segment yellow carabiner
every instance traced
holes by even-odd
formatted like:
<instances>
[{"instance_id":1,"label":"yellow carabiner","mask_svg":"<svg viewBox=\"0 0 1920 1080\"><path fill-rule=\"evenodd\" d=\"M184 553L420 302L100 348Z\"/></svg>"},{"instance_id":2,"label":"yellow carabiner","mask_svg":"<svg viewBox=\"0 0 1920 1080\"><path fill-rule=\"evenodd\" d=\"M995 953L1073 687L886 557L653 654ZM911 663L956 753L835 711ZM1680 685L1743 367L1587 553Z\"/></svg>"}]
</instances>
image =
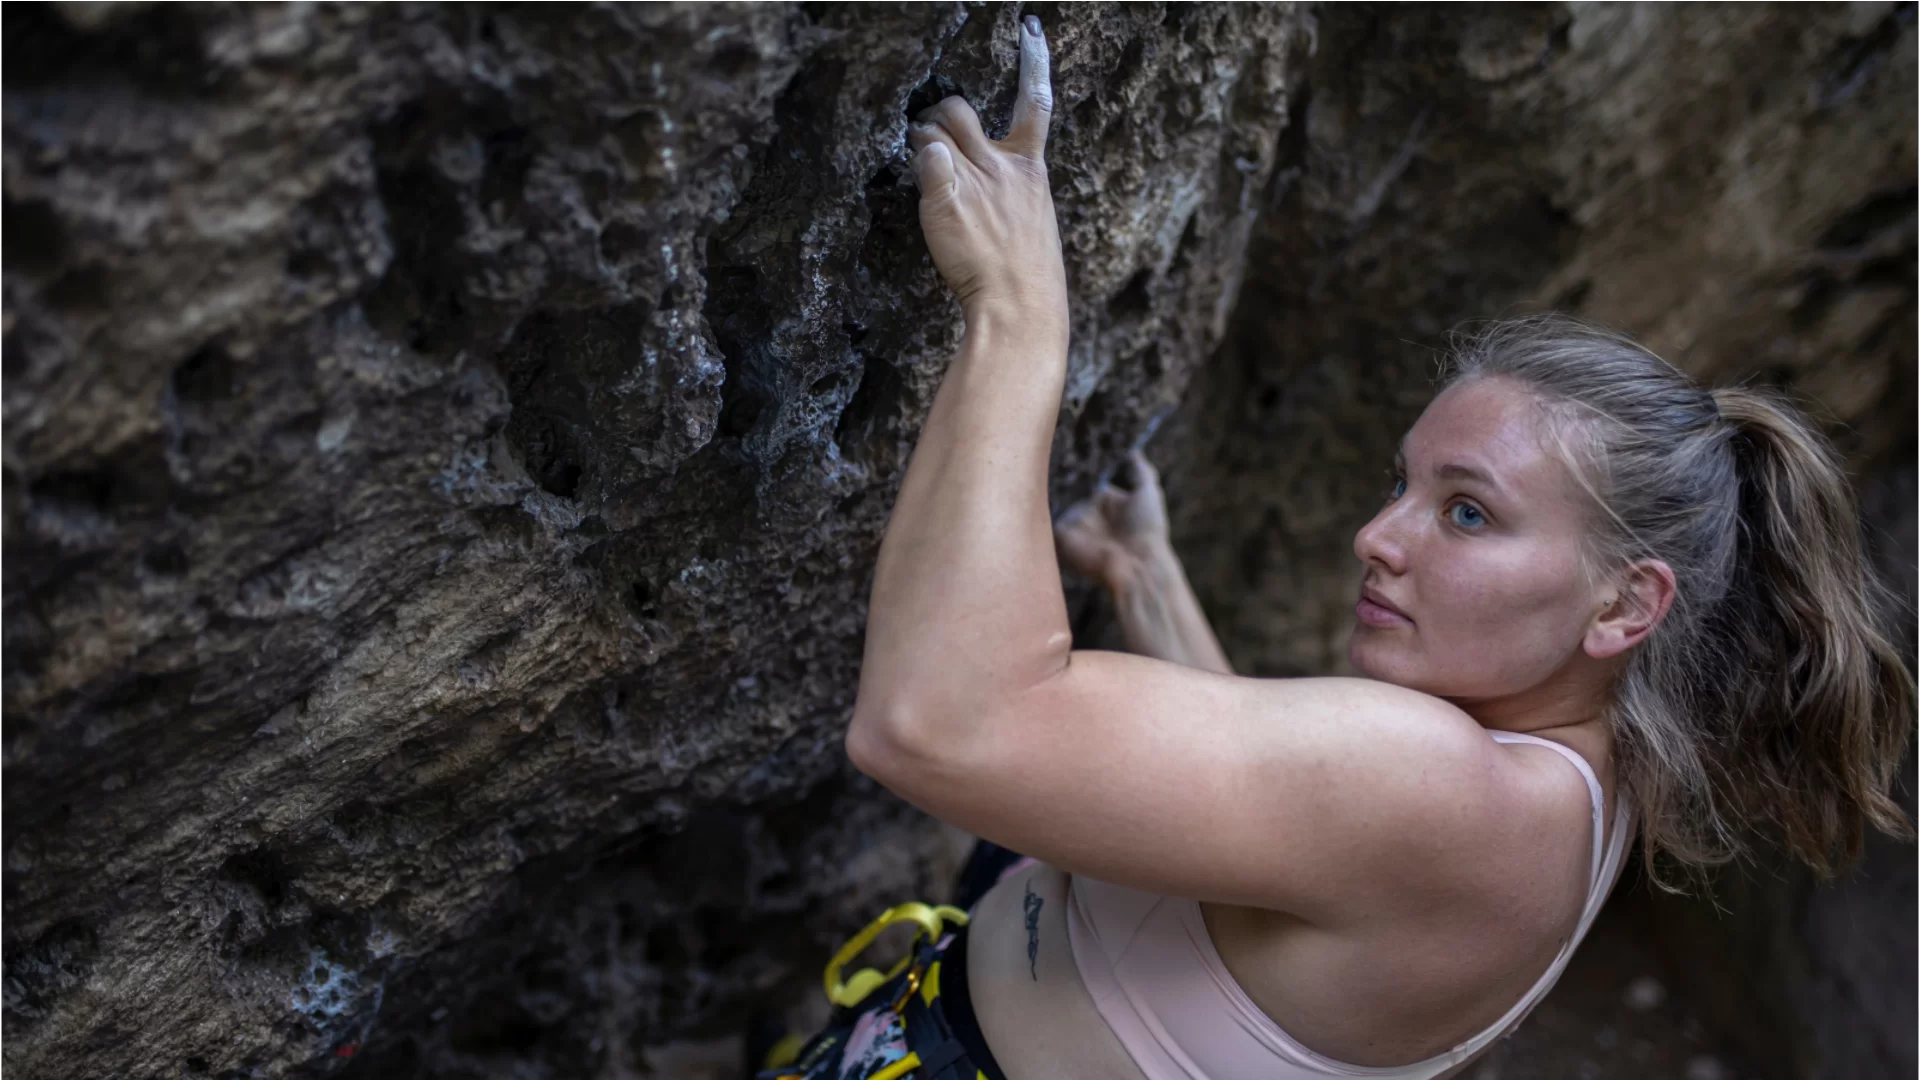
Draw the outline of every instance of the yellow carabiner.
<instances>
[{"instance_id":1,"label":"yellow carabiner","mask_svg":"<svg viewBox=\"0 0 1920 1080\"><path fill-rule=\"evenodd\" d=\"M911 951L884 974L872 968L862 968L843 982L841 971L873 942L886 928L901 922L914 922L929 940L938 940L947 921L964 927L970 919L965 912L948 905L931 906L917 902L908 902L889 909L846 942L826 966L823 979L827 996L833 1004L850 1007L856 1005L875 988L905 970L913 960Z\"/></svg>"}]
</instances>

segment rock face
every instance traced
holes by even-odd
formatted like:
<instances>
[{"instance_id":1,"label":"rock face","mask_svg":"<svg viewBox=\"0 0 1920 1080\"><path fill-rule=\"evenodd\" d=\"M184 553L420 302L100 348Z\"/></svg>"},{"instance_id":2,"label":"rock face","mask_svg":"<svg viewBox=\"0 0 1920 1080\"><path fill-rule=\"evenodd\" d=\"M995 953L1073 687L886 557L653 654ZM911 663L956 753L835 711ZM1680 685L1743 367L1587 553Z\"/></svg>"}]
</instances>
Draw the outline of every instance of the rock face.
<instances>
[{"instance_id":1,"label":"rock face","mask_svg":"<svg viewBox=\"0 0 1920 1080\"><path fill-rule=\"evenodd\" d=\"M849 777L839 742L856 684L867 584L892 493L961 324L918 235L903 134L911 111L961 92L1004 127L1014 91L1016 7L776 5L551 9L73 5L6 15L6 1065L24 1076L275 1075L295 1066L464 1075L636 1075L654 1043L736 1024L750 994L814 981L829 946L896 898L941 890L954 858L931 824ZM1082 489L1220 343L1288 107L1286 73L1307 21L1291 8L1154 8L1050 15L1059 114L1051 157L1073 277L1076 347L1060 442L1061 490Z\"/></svg>"},{"instance_id":2,"label":"rock face","mask_svg":"<svg viewBox=\"0 0 1920 1080\"><path fill-rule=\"evenodd\" d=\"M955 841L848 770L839 745L857 677L867 584L890 500L960 326L918 235L903 132L910 112L959 92L1004 128L1013 95L1015 5L477 7L70 4L5 12L5 1065L23 1076L638 1075L671 1073L659 1046L734 1032L749 1001L810 993L829 947L890 901L943 890ZM1055 54L1056 117L1049 157L1072 285L1074 348L1055 450L1056 499L1077 497L1176 404L1153 444L1177 507L1176 537L1237 666L1271 674L1337 669L1353 578L1345 540L1370 511L1390 446L1425 400L1428 351L1458 319L1545 303L1615 322L1705 373L1789 382L1835 413L1912 594L1914 431L1914 8L1678 8L1587 5L1433 10L1153 5L1040 7ZM1912 1064L1911 1008L1829 1022L1801 1048L1862 1036ZM1912 885L1911 858L1876 863L1869 909ZM1839 949L1821 987L1883 980ZM1080 630L1101 640L1100 601L1074 587ZM1795 928L1785 966L1819 933Z\"/></svg>"}]
</instances>

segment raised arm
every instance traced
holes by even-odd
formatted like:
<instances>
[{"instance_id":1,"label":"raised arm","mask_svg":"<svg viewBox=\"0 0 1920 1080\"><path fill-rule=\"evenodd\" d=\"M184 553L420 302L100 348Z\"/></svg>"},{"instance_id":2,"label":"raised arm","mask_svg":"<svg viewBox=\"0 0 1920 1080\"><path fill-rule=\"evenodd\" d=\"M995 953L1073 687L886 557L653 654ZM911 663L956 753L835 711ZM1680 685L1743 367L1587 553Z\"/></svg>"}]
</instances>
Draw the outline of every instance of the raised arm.
<instances>
[{"instance_id":1,"label":"raised arm","mask_svg":"<svg viewBox=\"0 0 1920 1080\"><path fill-rule=\"evenodd\" d=\"M1063 513L1055 525L1056 545L1069 569L1103 584L1113 596L1127 649L1137 654L1223 674L1234 673L1192 589L1170 540L1164 497L1155 468L1136 450L1126 462L1132 488L1126 490L1107 484Z\"/></svg>"},{"instance_id":2,"label":"raised arm","mask_svg":"<svg viewBox=\"0 0 1920 1080\"><path fill-rule=\"evenodd\" d=\"M1021 28L1020 95L1007 139L990 141L964 99L948 98L921 115L911 130L922 226L935 262L961 302L967 324L962 345L945 375L914 450L882 544L870 600L862 675L848 743L850 753L945 734L927 729L959 716L979 716L1061 670L1068 663L1071 636L1049 517L1047 471L1054 420L1064 388L1068 332L1067 294L1058 231L1043 155L1052 102L1046 45L1033 16Z\"/></svg>"}]
</instances>

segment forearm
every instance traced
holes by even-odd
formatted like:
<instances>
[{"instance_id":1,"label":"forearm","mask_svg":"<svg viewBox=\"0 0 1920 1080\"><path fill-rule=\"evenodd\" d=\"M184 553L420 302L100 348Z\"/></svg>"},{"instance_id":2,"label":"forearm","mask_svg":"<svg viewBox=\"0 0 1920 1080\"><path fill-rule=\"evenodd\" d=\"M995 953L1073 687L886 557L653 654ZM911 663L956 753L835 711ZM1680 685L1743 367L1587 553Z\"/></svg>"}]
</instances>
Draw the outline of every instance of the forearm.
<instances>
[{"instance_id":1,"label":"forearm","mask_svg":"<svg viewBox=\"0 0 1920 1080\"><path fill-rule=\"evenodd\" d=\"M903 480L880 551L871 596L853 737L878 723L888 738L919 743L953 734L948 728L1060 670L1071 649L1071 633L1054 550L1048 502L1048 460L1066 368L1065 312L970 311L964 343L942 381Z\"/></svg>"},{"instance_id":2,"label":"forearm","mask_svg":"<svg viewBox=\"0 0 1920 1080\"><path fill-rule=\"evenodd\" d=\"M1178 558L1170 548L1158 547L1150 554L1129 562L1110 585L1129 652L1225 674L1234 673L1191 587Z\"/></svg>"}]
</instances>

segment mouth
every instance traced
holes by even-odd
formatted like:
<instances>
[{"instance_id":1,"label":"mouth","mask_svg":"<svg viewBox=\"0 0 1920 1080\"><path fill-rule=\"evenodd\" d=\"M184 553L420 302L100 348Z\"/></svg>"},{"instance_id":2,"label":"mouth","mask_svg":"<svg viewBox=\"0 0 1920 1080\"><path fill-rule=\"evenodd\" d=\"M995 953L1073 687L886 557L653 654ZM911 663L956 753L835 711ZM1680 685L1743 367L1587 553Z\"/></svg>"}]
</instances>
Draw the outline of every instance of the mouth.
<instances>
[{"instance_id":1,"label":"mouth","mask_svg":"<svg viewBox=\"0 0 1920 1080\"><path fill-rule=\"evenodd\" d=\"M1400 626L1410 626L1414 623L1405 613L1391 603L1381 594L1369 587L1364 587L1355 609L1356 618L1367 626L1384 629Z\"/></svg>"}]
</instances>

